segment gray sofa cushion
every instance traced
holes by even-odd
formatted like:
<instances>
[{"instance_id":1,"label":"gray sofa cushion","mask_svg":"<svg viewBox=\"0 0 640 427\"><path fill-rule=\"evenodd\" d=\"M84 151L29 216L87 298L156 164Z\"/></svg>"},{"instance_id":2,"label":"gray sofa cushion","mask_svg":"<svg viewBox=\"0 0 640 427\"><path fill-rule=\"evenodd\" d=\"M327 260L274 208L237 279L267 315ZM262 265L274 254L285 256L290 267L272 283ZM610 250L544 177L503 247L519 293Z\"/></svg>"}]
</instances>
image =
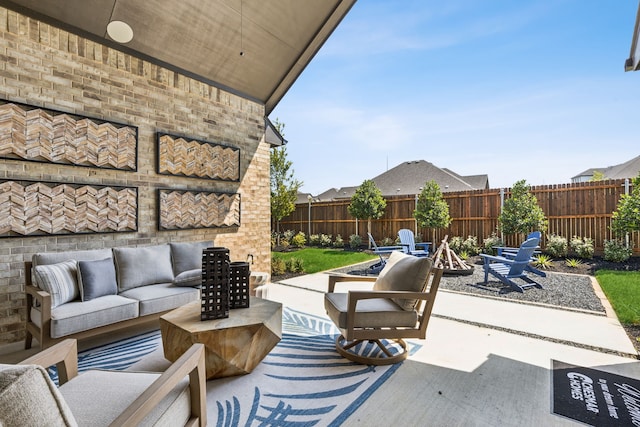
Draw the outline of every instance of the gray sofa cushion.
<instances>
[{"instance_id":1,"label":"gray sofa cushion","mask_svg":"<svg viewBox=\"0 0 640 427\"><path fill-rule=\"evenodd\" d=\"M138 301L117 295L110 295L84 302L76 301L64 304L51 310L51 337L58 338L75 333L126 320L135 318L139 316L139 306ZM32 307L31 312L32 321L38 326L41 326L41 312L37 309Z\"/></svg>"},{"instance_id":2,"label":"gray sofa cushion","mask_svg":"<svg viewBox=\"0 0 640 427\"><path fill-rule=\"evenodd\" d=\"M40 265L53 264L69 260L74 260L78 261L83 260L97 260L112 257L112 249L96 249L94 250L66 251L64 252L55 252L37 253L33 255L32 260L33 266Z\"/></svg>"},{"instance_id":3,"label":"gray sofa cushion","mask_svg":"<svg viewBox=\"0 0 640 427\"><path fill-rule=\"evenodd\" d=\"M117 284L114 264L112 258L106 258L102 260L86 261L78 261L78 285L82 301L88 301L103 296L117 294Z\"/></svg>"},{"instance_id":4,"label":"gray sofa cushion","mask_svg":"<svg viewBox=\"0 0 640 427\"><path fill-rule=\"evenodd\" d=\"M190 287L176 287L169 283L140 287L128 290L120 294L121 296L139 301L139 315L142 316L150 314L157 313L173 309L198 299L200 294L198 289Z\"/></svg>"},{"instance_id":5,"label":"gray sofa cushion","mask_svg":"<svg viewBox=\"0 0 640 427\"><path fill-rule=\"evenodd\" d=\"M121 292L138 287L154 284L172 282L174 278L171 261L170 246L165 244L156 246L127 248L125 247L113 249L119 291Z\"/></svg>"},{"instance_id":6,"label":"gray sofa cushion","mask_svg":"<svg viewBox=\"0 0 640 427\"><path fill-rule=\"evenodd\" d=\"M0 365L0 426L77 426L76 421L67 404L47 373L42 367L34 365Z\"/></svg>"},{"instance_id":7,"label":"gray sofa cushion","mask_svg":"<svg viewBox=\"0 0 640 427\"><path fill-rule=\"evenodd\" d=\"M60 391L80 425L95 426L108 426L119 415L161 375L154 373L90 370L83 373L60 387ZM185 425L190 415L190 397L188 383L185 379L174 388L142 421L141 426L172 426Z\"/></svg>"},{"instance_id":8,"label":"gray sofa cushion","mask_svg":"<svg viewBox=\"0 0 640 427\"><path fill-rule=\"evenodd\" d=\"M173 266L173 270L175 275L191 270L202 268L202 250L213 246L213 241L204 241L202 242L186 243L178 242L174 243L174 242L169 243L171 250L171 254Z\"/></svg>"},{"instance_id":9,"label":"gray sofa cushion","mask_svg":"<svg viewBox=\"0 0 640 427\"><path fill-rule=\"evenodd\" d=\"M75 260L68 260L57 264L37 265L33 270L34 284L51 295L51 307L53 308L65 303L72 301L78 298L79 294L77 279L77 264Z\"/></svg>"}]
</instances>

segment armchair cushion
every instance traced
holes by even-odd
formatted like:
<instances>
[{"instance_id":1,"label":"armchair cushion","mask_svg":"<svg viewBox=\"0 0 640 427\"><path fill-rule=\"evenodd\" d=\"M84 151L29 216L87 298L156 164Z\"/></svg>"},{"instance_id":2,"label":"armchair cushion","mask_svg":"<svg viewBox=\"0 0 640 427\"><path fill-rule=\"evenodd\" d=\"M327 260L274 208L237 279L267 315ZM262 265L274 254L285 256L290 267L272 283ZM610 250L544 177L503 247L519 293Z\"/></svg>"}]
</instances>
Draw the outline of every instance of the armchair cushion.
<instances>
[{"instance_id":1,"label":"armchair cushion","mask_svg":"<svg viewBox=\"0 0 640 427\"><path fill-rule=\"evenodd\" d=\"M52 308L79 298L79 293L77 281L77 262L73 260L68 260L57 264L41 265L34 266L34 275L36 285L41 289L51 294L51 304Z\"/></svg>"},{"instance_id":2,"label":"armchair cushion","mask_svg":"<svg viewBox=\"0 0 640 427\"><path fill-rule=\"evenodd\" d=\"M0 426L77 426L77 423L67 404L43 368L35 365L0 365Z\"/></svg>"},{"instance_id":3,"label":"armchair cushion","mask_svg":"<svg viewBox=\"0 0 640 427\"><path fill-rule=\"evenodd\" d=\"M373 287L373 290L382 291L400 291L423 292L430 272L433 265L433 259L424 257L417 257L397 251L392 252L385 266L379 275ZM407 299L395 298L394 301L405 310L414 311L417 302L417 299Z\"/></svg>"},{"instance_id":4,"label":"armchair cushion","mask_svg":"<svg viewBox=\"0 0 640 427\"><path fill-rule=\"evenodd\" d=\"M359 328L415 327L417 319L417 313L414 311L407 311L402 309L392 301L388 299L364 299L358 301L356 309L356 315L354 318L354 327ZM327 293L325 296L325 308L329 316L336 325L341 329L347 328L348 301L348 293Z\"/></svg>"},{"instance_id":5,"label":"armchair cushion","mask_svg":"<svg viewBox=\"0 0 640 427\"><path fill-rule=\"evenodd\" d=\"M103 296L117 294L117 286L115 270L112 258L106 258L101 260L87 261L78 261L78 281L80 293L82 301L88 301Z\"/></svg>"},{"instance_id":6,"label":"armchair cushion","mask_svg":"<svg viewBox=\"0 0 640 427\"><path fill-rule=\"evenodd\" d=\"M159 378L160 374L152 373L99 370L89 370L60 386L60 392L64 397L80 425L105 426L110 424L137 398ZM142 425L185 425L190 415L190 397L187 377L162 400L143 421Z\"/></svg>"}]
</instances>

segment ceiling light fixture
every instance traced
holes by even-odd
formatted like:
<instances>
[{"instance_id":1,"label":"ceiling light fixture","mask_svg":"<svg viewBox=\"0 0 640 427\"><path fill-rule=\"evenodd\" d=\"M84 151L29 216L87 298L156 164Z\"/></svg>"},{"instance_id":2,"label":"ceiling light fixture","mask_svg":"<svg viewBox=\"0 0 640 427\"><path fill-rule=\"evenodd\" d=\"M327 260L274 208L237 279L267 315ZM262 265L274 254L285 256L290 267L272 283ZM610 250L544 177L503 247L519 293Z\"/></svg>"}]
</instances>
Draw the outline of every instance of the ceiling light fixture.
<instances>
[{"instance_id":1,"label":"ceiling light fixture","mask_svg":"<svg viewBox=\"0 0 640 427\"><path fill-rule=\"evenodd\" d=\"M130 42L133 38L133 31L129 24L122 21L111 21L107 26L107 34L115 41L119 43L126 43Z\"/></svg>"}]
</instances>

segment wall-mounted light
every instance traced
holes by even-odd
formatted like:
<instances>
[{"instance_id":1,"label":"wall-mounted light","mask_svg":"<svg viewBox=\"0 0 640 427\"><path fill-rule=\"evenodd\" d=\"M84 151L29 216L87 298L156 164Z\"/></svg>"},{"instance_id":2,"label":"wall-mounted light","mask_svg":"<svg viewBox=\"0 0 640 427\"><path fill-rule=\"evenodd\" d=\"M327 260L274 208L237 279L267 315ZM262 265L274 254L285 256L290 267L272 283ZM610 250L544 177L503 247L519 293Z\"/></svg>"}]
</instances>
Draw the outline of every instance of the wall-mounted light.
<instances>
[{"instance_id":1,"label":"wall-mounted light","mask_svg":"<svg viewBox=\"0 0 640 427\"><path fill-rule=\"evenodd\" d=\"M122 21L111 21L107 26L107 33L111 39L119 43L126 43L130 42L133 38L133 31L130 25Z\"/></svg>"}]
</instances>

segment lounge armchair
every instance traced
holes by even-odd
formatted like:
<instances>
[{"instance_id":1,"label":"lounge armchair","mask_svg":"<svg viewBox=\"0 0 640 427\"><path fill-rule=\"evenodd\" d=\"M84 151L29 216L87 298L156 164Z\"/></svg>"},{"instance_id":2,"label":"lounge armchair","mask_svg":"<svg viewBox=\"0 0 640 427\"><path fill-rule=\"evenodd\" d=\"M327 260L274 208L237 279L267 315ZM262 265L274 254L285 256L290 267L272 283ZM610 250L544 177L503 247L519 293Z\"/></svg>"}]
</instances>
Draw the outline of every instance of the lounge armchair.
<instances>
[{"instance_id":1,"label":"lounge armchair","mask_svg":"<svg viewBox=\"0 0 640 427\"><path fill-rule=\"evenodd\" d=\"M343 357L358 363L373 365L385 365L399 362L407 358L407 346L403 339L408 338L424 339L443 270L434 267L432 258L421 258L394 251L390 256L385 267L377 278L371 277L330 275L328 291L325 295L325 308L329 316L339 329L341 334L336 339L336 349ZM375 283L372 290L365 291L353 290L341 293L334 292L337 282L361 282L366 281ZM376 343L380 350L379 354L360 354L354 351L358 345L367 341ZM397 342L396 351L389 345Z\"/></svg>"},{"instance_id":2,"label":"lounge armchair","mask_svg":"<svg viewBox=\"0 0 640 427\"><path fill-rule=\"evenodd\" d=\"M384 267L386 263L386 259L383 255L388 255L394 251L403 251L403 246L377 246L375 240L371 234L367 233L371 247L373 252L379 256L380 260L379 262L369 267L369 272L376 274L380 272Z\"/></svg>"},{"instance_id":3,"label":"lounge armchair","mask_svg":"<svg viewBox=\"0 0 640 427\"><path fill-rule=\"evenodd\" d=\"M91 370L78 375L77 356L77 340L67 339L15 365L0 365L0 425L53 425L130 426L163 424L174 425L205 426L206 422L206 395L204 349L203 344L195 344L163 373ZM57 365L60 387L56 388L44 368Z\"/></svg>"},{"instance_id":4,"label":"lounge armchair","mask_svg":"<svg viewBox=\"0 0 640 427\"><path fill-rule=\"evenodd\" d=\"M425 257L429 255L429 242L419 243L415 243L414 234L411 230L407 229L402 229L398 231L398 236L403 247L404 252L414 256Z\"/></svg>"},{"instance_id":5,"label":"lounge armchair","mask_svg":"<svg viewBox=\"0 0 640 427\"><path fill-rule=\"evenodd\" d=\"M519 248L509 247L494 247L497 251L497 255L512 259L515 257ZM529 263L525 268L526 270L531 272L542 277L546 277L546 273L536 268ZM541 231L535 231L528 234L526 240L533 238L541 239ZM540 253L540 248L538 244L532 256L530 261L533 262L537 261L536 255Z\"/></svg>"},{"instance_id":6,"label":"lounge armchair","mask_svg":"<svg viewBox=\"0 0 640 427\"><path fill-rule=\"evenodd\" d=\"M513 289L519 292L524 292L525 289L532 287L542 288L542 285L528 277L526 271L526 266L530 263L532 256L538 245L540 239L532 238L527 240L522 244L513 258L500 256L493 256L485 254L480 254L483 259L484 277L484 283L487 284L489 274L493 275L505 284L509 285ZM519 283L515 281L517 279L525 284Z\"/></svg>"}]
</instances>

